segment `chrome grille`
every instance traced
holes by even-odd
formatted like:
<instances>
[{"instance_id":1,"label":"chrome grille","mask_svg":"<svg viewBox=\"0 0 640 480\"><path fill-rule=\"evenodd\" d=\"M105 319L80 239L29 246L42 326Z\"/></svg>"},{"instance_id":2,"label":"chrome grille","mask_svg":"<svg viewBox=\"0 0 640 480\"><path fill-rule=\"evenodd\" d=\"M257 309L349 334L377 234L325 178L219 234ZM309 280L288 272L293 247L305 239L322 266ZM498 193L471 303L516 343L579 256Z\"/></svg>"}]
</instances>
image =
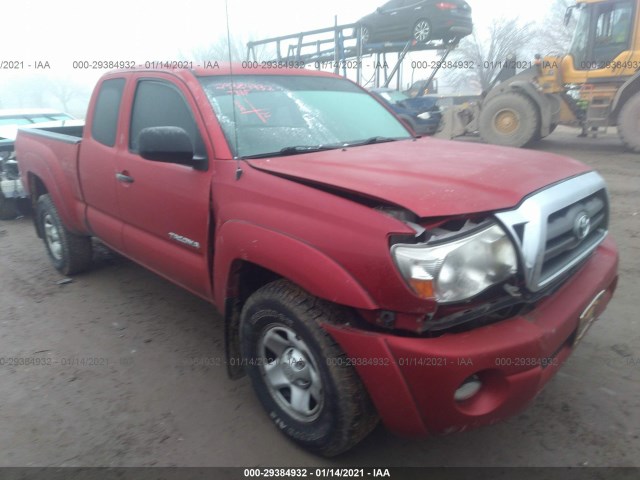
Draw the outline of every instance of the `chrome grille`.
<instances>
[{"instance_id":1,"label":"chrome grille","mask_svg":"<svg viewBox=\"0 0 640 480\"><path fill-rule=\"evenodd\" d=\"M590 172L553 185L527 198L517 209L496 214L496 216L510 233L518 246L528 289L537 292L564 274L591 254L607 235L609 204L604 180L596 172Z\"/></svg>"}]
</instances>

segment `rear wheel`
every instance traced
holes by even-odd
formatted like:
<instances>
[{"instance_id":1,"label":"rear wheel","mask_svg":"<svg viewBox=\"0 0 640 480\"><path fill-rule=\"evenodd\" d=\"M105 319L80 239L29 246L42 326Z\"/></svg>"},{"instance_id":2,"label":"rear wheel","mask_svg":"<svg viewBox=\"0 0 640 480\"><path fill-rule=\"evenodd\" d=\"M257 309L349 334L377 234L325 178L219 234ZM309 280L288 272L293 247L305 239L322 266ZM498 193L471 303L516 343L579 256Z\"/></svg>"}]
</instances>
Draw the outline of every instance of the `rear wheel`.
<instances>
[{"instance_id":1,"label":"rear wheel","mask_svg":"<svg viewBox=\"0 0 640 480\"><path fill-rule=\"evenodd\" d=\"M509 92L497 96L490 100L482 109L479 120L479 129L482 139L488 143L513 147L522 147L535 140L539 130L539 115L535 104L525 95L515 92Z\"/></svg>"},{"instance_id":2,"label":"rear wheel","mask_svg":"<svg viewBox=\"0 0 640 480\"><path fill-rule=\"evenodd\" d=\"M65 275L71 275L85 270L90 266L92 258L92 246L90 237L73 234L63 224L50 196L47 194L40 197L37 203L36 218L38 229L41 233L50 258L56 269Z\"/></svg>"},{"instance_id":3,"label":"rear wheel","mask_svg":"<svg viewBox=\"0 0 640 480\"><path fill-rule=\"evenodd\" d=\"M538 141L544 138L554 132L558 125L556 124L552 124L551 123L549 132L547 135L543 136L541 134L539 129L534 137L533 141Z\"/></svg>"},{"instance_id":4,"label":"rear wheel","mask_svg":"<svg viewBox=\"0 0 640 480\"><path fill-rule=\"evenodd\" d=\"M367 435L377 424L378 418L370 399L355 370L346 360L344 353L320 324L333 322L340 312L335 305L316 298L286 280L278 280L259 289L246 301L241 314L241 345L245 368L260 401L275 425L289 438L308 449L326 456L334 456L351 448Z\"/></svg>"},{"instance_id":5,"label":"rear wheel","mask_svg":"<svg viewBox=\"0 0 640 480\"><path fill-rule=\"evenodd\" d=\"M413 34L413 38L419 42L423 43L429 41L432 35L432 27L430 22L426 19L421 19L414 25Z\"/></svg>"},{"instance_id":6,"label":"rear wheel","mask_svg":"<svg viewBox=\"0 0 640 480\"><path fill-rule=\"evenodd\" d=\"M621 139L628 148L634 152L640 152L640 91L628 99L621 110L618 119L618 132Z\"/></svg>"}]
</instances>

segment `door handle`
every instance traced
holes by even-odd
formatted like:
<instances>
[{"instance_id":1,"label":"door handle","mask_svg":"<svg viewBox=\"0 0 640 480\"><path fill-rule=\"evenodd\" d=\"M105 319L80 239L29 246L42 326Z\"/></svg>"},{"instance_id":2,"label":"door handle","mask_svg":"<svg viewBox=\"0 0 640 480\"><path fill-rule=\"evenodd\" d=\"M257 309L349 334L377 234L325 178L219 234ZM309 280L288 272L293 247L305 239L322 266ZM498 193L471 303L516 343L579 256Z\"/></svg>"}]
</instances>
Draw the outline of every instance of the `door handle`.
<instances>
[{"instance_id":1,"label":"door handle","mask_svg":"<svg viewBox=\"0 0 640 480\"><path fill-rule=\"evenodd\" d=\"M134 182L134 178L124 173L116 173L115 178L120 182L130 184Z\"/></svg>"}]
</instances>

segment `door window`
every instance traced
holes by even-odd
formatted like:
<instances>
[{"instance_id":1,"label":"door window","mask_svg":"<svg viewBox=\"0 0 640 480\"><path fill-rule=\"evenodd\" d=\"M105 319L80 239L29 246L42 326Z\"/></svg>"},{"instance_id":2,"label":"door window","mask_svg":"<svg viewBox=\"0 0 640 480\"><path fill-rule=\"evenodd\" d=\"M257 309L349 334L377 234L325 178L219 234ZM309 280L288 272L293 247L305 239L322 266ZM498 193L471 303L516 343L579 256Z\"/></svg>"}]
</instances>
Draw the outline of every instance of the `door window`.
<instances>
[{"instance_id":1,"label":"door window","mask_svg":"<svg viewBox=\"0 0 640 480\"><path fill-rule=\"evenodd\" d=\"M138 152L138 136L144 128L166 126L180 127L185 130L191 139L195 154L200 157L205 155L204 143L198 129L191 110L181 93L177 88L166 82L154 80L143 80L137 85L131 119L129 142L129 149L133 152Z\"/></svg>"}]
</instances>

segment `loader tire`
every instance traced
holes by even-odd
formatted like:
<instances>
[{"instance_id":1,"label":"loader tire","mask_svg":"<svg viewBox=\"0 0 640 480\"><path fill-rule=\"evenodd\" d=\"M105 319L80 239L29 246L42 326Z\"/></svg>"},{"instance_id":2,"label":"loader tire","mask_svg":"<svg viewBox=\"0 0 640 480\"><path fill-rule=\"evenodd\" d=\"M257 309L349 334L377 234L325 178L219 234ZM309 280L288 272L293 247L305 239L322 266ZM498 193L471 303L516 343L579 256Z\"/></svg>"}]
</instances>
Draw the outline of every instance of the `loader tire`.
<instances>
[{"instance_id":1,"label":"loader tire","mask_svg":"<svg viewBox=\"0 0 640 480\"><path fill-rule=\"evenodd\" d=\"M640 152L640 91L630 98L627 101L623 106L618 117L618 132L621 139L629 150L638 153Z\"/></svg>"},{"instance_id":2,"label":"loader tire","mask_svg":"<svg viewBox=\"0 0 640 480\"><path fill-rule=\"evenodd\" d=\"M513 147L523 147L536 140L539 136L540 120L538 111L534 103L525 95L515 92L509 92L497 96L490 100L481 110L479 121L479 130L481 137L485 142L498 145Z\"/></svg>"}]
</instances>

